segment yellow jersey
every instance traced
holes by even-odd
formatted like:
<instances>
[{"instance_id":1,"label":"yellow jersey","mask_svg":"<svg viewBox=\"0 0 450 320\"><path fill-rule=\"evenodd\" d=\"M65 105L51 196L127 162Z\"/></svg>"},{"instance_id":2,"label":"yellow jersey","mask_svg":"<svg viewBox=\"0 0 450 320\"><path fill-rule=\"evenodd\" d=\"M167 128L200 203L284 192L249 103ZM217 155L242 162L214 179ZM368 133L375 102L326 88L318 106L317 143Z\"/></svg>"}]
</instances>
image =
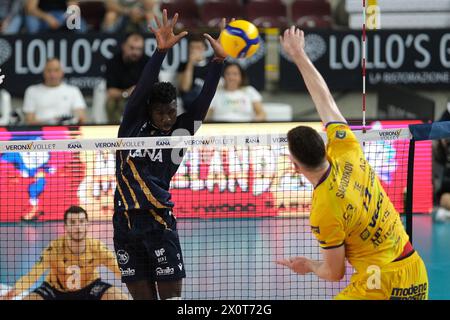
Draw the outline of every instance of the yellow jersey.
<instances>
[{"instance_id":1,"label":"yellow jersey","mask_svg":"<svg viewBox=\"0 0 450 320\"><path fill-rule=\"evenodd\" d=\"M79 290L87 286L95 280L100 278L97 268L102 265L114 272L118 278L122 275L118 267L114 253L107 248L101 241L91 238L86 238L86 249L83 253L77 254L72 253L70 249L67 245L68 240L63 236L51 242L47 248L43 251L39 260L33 267L28 274L20 278L14 287L18 294L27 290L45 273L49 271L45 281L49 283L54 288L62 292L69 292Z\"/></svg>"},{"instance_id":2,"label":"yellow jersey","mask_svg":"<svg viewBox=\"0 0 450 320\"><path fill-rule=\"evenodd\" d=\"M330 169L314 190L310 218L311 229L323 249L333 248L345 245L346 258L359 274L368 272L367 268L374 265L380 267L387 265L400 256L409 238L402 224L399 214L388 197L375 172L369 164L357 139L346 123L332 123L327 126L327 157L330 164Z\"/></svg>"}]
</instances>

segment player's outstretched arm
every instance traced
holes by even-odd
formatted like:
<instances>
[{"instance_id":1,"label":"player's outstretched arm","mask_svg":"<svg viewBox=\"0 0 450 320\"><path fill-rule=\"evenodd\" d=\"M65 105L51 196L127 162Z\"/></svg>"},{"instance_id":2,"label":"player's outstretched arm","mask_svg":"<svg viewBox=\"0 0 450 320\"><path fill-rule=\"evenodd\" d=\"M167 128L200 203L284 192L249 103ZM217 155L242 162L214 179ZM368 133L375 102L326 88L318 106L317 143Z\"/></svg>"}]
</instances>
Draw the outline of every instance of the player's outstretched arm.
<instances>
[{"instance_id":1,"label":"player's outstretched arm","mask_svg":"<svg viewBox=\"0 0 450 320\"><path fill-rule=\"evenodd\" d=\"M346 122L346 121L337 106L331 94L325 81L321 75L311 62L304 50L305 43L303 31L293 26L284 32L283 36L280 36L280 42L284 50L291 58L299 69L321 119L324 124L331 122Z\"/></svg>"},{"instance_id":2,"label":"player's outstretched arm","mask_svg":"<svg viewBox=\"0 0 450 320\"><path fill-rule=\"evenodd\" d=\"M40 259L26 275L22 276L8 292L4 295L0 296L0 300L10 300L28 290L33 286L50 267L49 260L49 255L47 250L45 250Z\"/></svg>"},{"instance_id":3,"label":"player's outstretched arm","mask_svg":"<svg viewBox=\"0 0 450 320\"><path fill-rule=\"evenodd\" d=\"M178 18L178 13L175 14L171 21L168 20L166 8L163 13L162 22L156 16L154 17L157 28L149 27L154 34L157 42L157 49L147 63L136 86L131 95L125 109L121 127L126 128L133 125L142 115L142 110L139 109L146 104L151 88L155 82L157 82L161 66L167 51L180 41L180 39L187 35L186 31L181 32L175 36L173 30Z\"/></svg>"},{"instance_id":4,"label":"player's outstretched arm","mask_svg":"<svg viewBox=\"0 0 450 320\"><path fill-rule=\"evenodd\" d=\"M324 261L319 261L311 260L305 257L293 257L286 259L277 261L276 263L284 266L301 275L307 274L312 272L322 279L330 281L339 281L345 276L345 246L343 245L339 247L330 249L322 250Z\"/></svg>"},{"instance_id":5,"label":"player's outstretched arm","mask_svg":"<svg viewBox=\"0 0 450 320\"><path fill-rule=\"evenodd\" d=\"M213 98L215 94L222 71L224 61L228 56L221 44L219 39L215 39L208 34L203 34L210 44L214 51L214 56L211 63L200 94L192 103L188 108L188 112L192 114L194 118L194 120L203 121L205 118ZM221 22L220 28L221 32L226 26L226 20L224 17Z\"/></svg>"}]
</instances>

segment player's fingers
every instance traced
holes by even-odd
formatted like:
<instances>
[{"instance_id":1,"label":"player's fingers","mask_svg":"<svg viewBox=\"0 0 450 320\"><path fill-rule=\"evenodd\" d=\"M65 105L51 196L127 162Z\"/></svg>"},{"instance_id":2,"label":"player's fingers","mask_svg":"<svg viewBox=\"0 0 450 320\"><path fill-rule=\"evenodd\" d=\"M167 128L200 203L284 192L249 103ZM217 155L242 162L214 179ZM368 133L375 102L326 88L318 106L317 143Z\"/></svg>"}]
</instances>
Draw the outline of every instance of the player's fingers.
<instances>
[{"instance_id":1,"label":"player's fingers","mask_svg":"<svg viewBox=\"0 0 450 320\"><path fill-rule=\"evenodd\" d=\"M185 37L188 33L187 31L184 31L175 36L176 38L177 43L181 38Z\"/></svg>"},{"instance_id":2,"label":"player's fingers","mask_svg":"<svg viewBox=\"0 0 450 320\"><path fill-rule=\"evenodd\" d=\"M291 265L289 261L285 260L278 260L277 259L276 264L288 267L290 268Z\"/></svg>"},{"instance_id":3,"label":"player's fingers","mask_svg":"<svg viewBox=\"0 0 450 320\"><path fill-rule=\"evenodd\" d=\"M156 33L156 29L151 26L150 24L149 26L148 26L151 31L151 32L155 34Z\"/></svg>"},{"instance_id":4,"label":"player's fingers","mask_svg":"<svg viewBox=\"0 0 450 320\"><path fill-rule=\"evenodd\" d=\"M295 34L295 25L294 25L292 26L291 26L290 30L290 34L293 35Z\"/></svg>"},{"instance_id":5,"label":"player's fingers","mask_svg":"<svg viewBox=\"0 0 450 320\"><path fill-rule=\"evenodd\" d=\"M154 20L158 28L162 28L160 27L162 26L160 21L158 17L155 15L154 18Z\"/></svg>"},{"instance_id":6,"label":"player's fingers","mask_svg":"<svg viewBox=\"0 0 450 320\"><path fill-rule=\"evenodd\" d=\"M220 30L224 30L226 26L226 18L222 18L221 21L220 26Z\"/></svg>"},{"instance_id":7,"label":"player's fingers","mask_svg":"<svg viewBox=\"0 0 450 320\"><path fill-rule=\"evenodd\" d=\"M151 20L148 24L148 29L152 31L153 32L155 32L155 28L157 25L155 22L154 18L153 20Z\"/></svg>"},{"instance_id":8,"label":"player's fingers","mask_svg":"<svg viewBox=\"0 0 450 320\"><path fill-rule=\"evenodd\" d=\"M209 34L205 33L203 34L205 38L209 41L212 46L215 41Z\"/></svg>"},{"instance_id":9,"label":"player's fingers","mask_svg":"<svg viewBox=\"0 0 450 320\"><path fill-rule=\"evenodd\" d=\"M289 33L290 29L289 28L285 30L284 35L285 38L289 36Z\"/></svg>"},{"instance_id":10,"label":"player's fingers","mask_svg":"<svg viewBox=\"0 0 450 320\"><path fill-rule=\"evenodd\" d=\"M165 8L163 11L163 24L164 26L167 25L168 20L167 15L167 11Z\"/></svg>"},{"instance_id":11,"label":"player's fingers","mask_svg":"<svg viewBox=\"0 0 450 320\"><path fill-rule=\"evenodd\" d=\"M175 13L175 14L171 21L171 27L174 28L177 22L179 14L178 16L178 13Z\"/></svg>"}]
</instances>

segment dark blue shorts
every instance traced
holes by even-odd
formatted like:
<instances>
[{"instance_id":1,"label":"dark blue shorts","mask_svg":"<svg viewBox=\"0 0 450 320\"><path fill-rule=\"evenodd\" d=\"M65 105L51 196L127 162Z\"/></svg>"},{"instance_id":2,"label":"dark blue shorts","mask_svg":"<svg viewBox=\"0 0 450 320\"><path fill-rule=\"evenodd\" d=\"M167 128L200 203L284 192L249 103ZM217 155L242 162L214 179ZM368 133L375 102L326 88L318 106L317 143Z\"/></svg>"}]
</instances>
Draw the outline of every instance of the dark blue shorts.
<instances>
[{"instance_id":1,"label":"dark blue shorts","mask_svg":"<svg viewBox=\"0 0 450 320\"><path fill-rule=\"evenodd\" d=\"M58 290L52 286L48 282L44 282L41 286L34 290L33 292L41 296L45 300L100 300L105 292L109 289L112 285L97 279L87 286L81 289L76 291L64 292Z\"/></svg>"},{"instance_id":2,"label":"dark blue shorts","mask_svg":"<svg viewBox=\"0 0 450 320\"><path fill-rule=\"evenodd\" d=\"M176 281L186 277L178 233L176 227L176 220L170 209L164 209L162 210L133 210L125 212L115 212L113 217L114 235L114 246L119 267L122 274L122 282L130 282L142 280L159 281Z\"/></svg>"}]
</instances>

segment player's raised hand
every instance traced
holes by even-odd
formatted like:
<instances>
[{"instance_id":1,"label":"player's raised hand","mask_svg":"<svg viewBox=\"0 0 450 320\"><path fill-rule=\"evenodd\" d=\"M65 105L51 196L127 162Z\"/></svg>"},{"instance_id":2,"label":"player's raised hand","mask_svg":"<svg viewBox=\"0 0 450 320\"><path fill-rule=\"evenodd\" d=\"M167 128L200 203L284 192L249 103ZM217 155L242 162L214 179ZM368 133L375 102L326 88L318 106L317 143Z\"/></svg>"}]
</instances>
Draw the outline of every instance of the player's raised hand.
<instances>
[{"instance_id":1,"label":"player's raised hand","mask_svg":"<svg viewBox=\"0 0 450 320\"><path fill-rule=\"evenodd\" d=\"M280 42L284 50L294 61L296 57L304 53L305 42L304 35L303 31L298 28L291 26L290 28L285 30L283 36L280 36Z\"/></svg>"},{"instance_id":2,"label":"player's raised hand","mask_svg":"<svg viewBox=\"0 0 450 320\"><path fill-rule=\"evenodd\" d=\"M290 258L276 261L277 264L282 265L289 268L290 269L294 272L299 274L302 275L306 274L312 271L309 264L310 260L308 258L302 257L292 257Z\"/></svg>"},{"instance_id":3,"label":"player's raised hand","mask_svg":"<svg viewBox=\"0 0 450 320\"><path fill-rule=\"evenodd\" d=\"M173 30L178 18L178 14L176 12L170 23L167 17L167 11L165 8L163 11L162 23L155 15L154 19L158 28L154 28L151 26L149 26L150 30L154 33L157 41L158 50L164 51L169 49L173 47L179 40L188 34L188 31L183 31L176 35L174 34Z\"/></svg>"},{"instance_id":4,"label":"player's raised hand","mask_svg":"<svg viewBox=\"0 0 450 320\"><path fill-rule=\"evenodd\" d=\"M209 42L214 51L214 56L219 59L224 60L228 55L225 51L220 42L220 35L218 39L215 39L205 32L204 34L205 37ZM222 18L220 26L220 31L224 30L226 26L226 19ZM231 21L232 21L236 20L235 19L234 17Z\"/></svg>"}]
</instances>

